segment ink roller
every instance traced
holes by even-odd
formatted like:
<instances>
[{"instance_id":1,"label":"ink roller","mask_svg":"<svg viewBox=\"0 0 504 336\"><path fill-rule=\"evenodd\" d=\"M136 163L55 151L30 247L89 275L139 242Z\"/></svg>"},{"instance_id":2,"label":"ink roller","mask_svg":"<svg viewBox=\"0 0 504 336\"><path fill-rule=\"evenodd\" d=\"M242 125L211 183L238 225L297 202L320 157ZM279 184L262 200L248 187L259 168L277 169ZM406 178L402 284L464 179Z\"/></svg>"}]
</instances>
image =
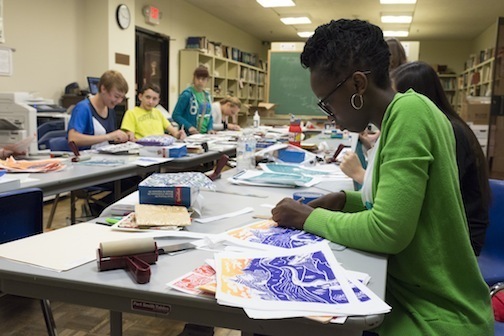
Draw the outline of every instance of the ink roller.
<instances>
[{"instance_id":1,"label":"ink roller","mask_svg":"<svg viewBox=\"0 0 504 336\"><path fill-rule=\"evenodd\" d=\"M98 270L102 271L122 268L130 271L131 274L137 283L144 284L149 282L151 273L150 265L156 262L158 258L158 252L157 245L153 238L142 238L136 239L104 242L100 243L100 246L97 251L97 258Z\"/></svg>"}]
</instances>

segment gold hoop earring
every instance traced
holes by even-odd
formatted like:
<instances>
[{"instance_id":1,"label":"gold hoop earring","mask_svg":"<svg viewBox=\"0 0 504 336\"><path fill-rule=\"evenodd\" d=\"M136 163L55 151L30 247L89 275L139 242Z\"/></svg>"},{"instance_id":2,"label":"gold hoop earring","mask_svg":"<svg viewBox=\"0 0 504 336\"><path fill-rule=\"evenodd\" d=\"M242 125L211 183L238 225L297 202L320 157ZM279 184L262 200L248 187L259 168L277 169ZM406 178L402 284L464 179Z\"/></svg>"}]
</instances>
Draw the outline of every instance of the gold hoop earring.
<instances>
[{"instance_id":1,"label":"gold hoop earring","mask_svg":"<svg viewBox=\"0 0 504 336\"><path fill-rule=\"evenodd\" d=\"M352 107L356 110L360 110L363 106L363 99L362 95L355 93L354 93L351 98L351 103ZM355 102L356 102L356 98L357 96L360 102L360 104L358 107Z\"/></svg>"}]
</instances>

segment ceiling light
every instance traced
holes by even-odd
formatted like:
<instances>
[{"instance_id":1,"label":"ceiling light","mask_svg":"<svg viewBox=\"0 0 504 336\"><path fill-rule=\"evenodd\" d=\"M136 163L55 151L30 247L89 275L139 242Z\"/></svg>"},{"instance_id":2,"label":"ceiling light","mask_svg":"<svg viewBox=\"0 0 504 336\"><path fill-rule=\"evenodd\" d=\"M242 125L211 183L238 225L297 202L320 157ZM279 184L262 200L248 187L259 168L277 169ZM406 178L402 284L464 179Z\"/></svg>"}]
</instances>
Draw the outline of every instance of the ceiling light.
<instances>
[{"instance_id":1,"label":"ceiling light","mask_svg":"<svg viewBox=\"0 0 504 336\"><path fill-rule=\"evenodd\" d=\"M295 3L291 0L256 0L260 5L266 8L275 7L290 7L295 6Z\"/></svg>"},{"instance_id":2,"label":"ceiling light","mask_svg":"<svg viewBox=\"0 0 504 336\"><path fill-rule=\"evenodd\" d=\"M311 20L307 17L287 17L279 19L283 22L283 23L287 25L306 24L310 24L311 22Z\"/></svg>"},{"instance_id":3,"label":"ceiling light","mask_svg":"<svg viewBox=\"0 0 504 336\"><path fill-rule=\"evenodd\" d=\"M410 15L382 15L381 18L381 22L384 23L411 23L412 21L412 16Z\"/></svg>"},{"instance_id":4,"label":"ceiling light","mask_svg":"<svg viewBox=\"0 0 504 336\"><path fill-rule=\"evenodd\" d=\"M406 37L410 34L409 33L408 31L396 31L386 30L388 31L383 31L384 38L385 37Z\"/></svg>"},{"instance_id":5,"label":"ceiling light","mask_svg":"<svg viewBox=\"0 0 504 336\"><path fill-rule=\"evenodd\" d=\"M380 0L380 4L415 4L416 2L416 0Z\"/></svg>"},{"instance_id":6,"label":"ceiling light","mask_svg":"<svg viewBox=\"0 0 504 336\"><path fill-rule=\"evenodd\" d=\"M307 38L311 37L314 33L314 31L304 31L302 32L298 32L297 34L298 36L303 38Z\"/></svg>"}]
</instances>

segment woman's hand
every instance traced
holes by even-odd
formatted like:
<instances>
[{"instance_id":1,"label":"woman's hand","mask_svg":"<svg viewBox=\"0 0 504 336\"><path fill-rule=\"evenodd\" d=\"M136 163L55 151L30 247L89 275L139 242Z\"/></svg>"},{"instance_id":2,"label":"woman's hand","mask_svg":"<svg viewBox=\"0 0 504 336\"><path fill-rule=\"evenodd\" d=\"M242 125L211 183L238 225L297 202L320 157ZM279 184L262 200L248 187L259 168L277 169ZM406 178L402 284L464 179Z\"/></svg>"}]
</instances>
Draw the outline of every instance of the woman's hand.
<instances>
[{"instance_id":1,"label":"woman's hand","mask_svg":"<svg viewBox=\"0 0 504 336\"><path fill-rule=\"evenodd\" d=\"M194 134L199 134L199 132L196 128L192 126L192 128L191 126L188 130L191 135Z\"/></svg>"},{"instance_id":2,"label":"woman's hand","mask_svg":"<svg viewBox=\"0 0 504 336\"><path fill-rule=\"evenodd\" d=\"M331 193L318 198L308 203L307 205L313 208L321 208L333 211L340 211L344 208L346 201L346 194L343 192L337 192L335 193Z\"/></svg>"},{"instance_id":3,"label":"woman's hand","mask_svg":"<svg viewBox=\"0 0 504 336\"><path fill-rule=\"evenodd\" d=\"M306 220L313 210L313 208L307 205L301 203L290 198L284 198L272 210L272 219L280 226L286 227L290 227L302 230L304 225L305 220Z\"/></svg>"},{"instance_id":4,"label":"woman's hand","mask_svg":"<svg viewBox=\"0 0 504 336\"><path fill-rule=\"evenodd\" d=\"M187 136L183 128L179 130L177 135L177 139L182 140L184 140Z\"/></svg>"},{"instance_id":5,"label":"woman's hand","mask_svg":"<svg viewBox=\"0 0 504 336\"><path fill-rule=\"evenodd\" d=\"M343 156L341 162L339 166L342 171L348 176L360 184L362 184L364 179L365 171L362 166L358 157L354 152L348 151Z\"/></svg>"}]
</instances>

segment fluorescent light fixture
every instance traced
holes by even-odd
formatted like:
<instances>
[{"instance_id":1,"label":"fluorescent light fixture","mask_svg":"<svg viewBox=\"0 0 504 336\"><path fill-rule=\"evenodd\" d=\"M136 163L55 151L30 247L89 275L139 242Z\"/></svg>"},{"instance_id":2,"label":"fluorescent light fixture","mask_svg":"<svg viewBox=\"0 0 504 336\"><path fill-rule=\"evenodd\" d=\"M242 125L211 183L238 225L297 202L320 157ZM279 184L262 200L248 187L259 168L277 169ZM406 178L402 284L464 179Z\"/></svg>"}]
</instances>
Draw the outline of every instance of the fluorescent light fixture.
<instances>
[{"instance_id":1,"label":"fluorescent light fixture","mask_svg":"<svg viewBox=\"0 0 504 336\"><path fill-rule=\"evenodd\" d=\"M295 3L291 0L256 0L260 5L266 8L277 7L290 7L295 6Z\"/></svg>"},{"instance_id":2,"label":"fluorescent light fixture","mask_svg":"<svg viewBox=\"0 0 504 336\"><path fill-rule=\"evenodd\" d=\"M314 31L304 31L302 32L298 32L297 34L298 36L303 38L307 38L311 37L314 33Z\"/></svg>"},{"instance_id":3,"label":"fluorescent light fixture","mask_svg":"<svg viewBox=\"0 0 504 336\"><path fill-rule=\"evenodd\" d=\"M380 4L416 4L416 0L380 0Z\"/></svg>"},{"instance_id":4,"label":"fluorescent light fixture","mask_svg":"<svg viewBox=\"0 0 504 336\"><path fill-rule=\"evenodd\" d=\"M307 17L287 17L279 19L285 24L288 25L307 24L311 24L311 20Z\"/></svg>"},{"instance_id":5,"label":"fluorescent light fixture","mask_svg":"<svg viewBox=\"0 0 504 336\"><path fill-rule=\"evenodd\" d=\"M406 37L410 34L409 33L408 31L393 31L389 30L385 31L384 29L383 33L384 37Z\"/></svg>"},{"instance_id":6,"label":"fluorescent light fixture","mask_svg":"<svg viewBox=\"0 0 504 336\"><path fill-rule=\"evenodd\" d=\"M407 24L412 22L412 16L410 15L390 15L386 14L388 15L382 15L381 18L381 22L384 23L396 23Z\"/></svg>"}]
</instances>

